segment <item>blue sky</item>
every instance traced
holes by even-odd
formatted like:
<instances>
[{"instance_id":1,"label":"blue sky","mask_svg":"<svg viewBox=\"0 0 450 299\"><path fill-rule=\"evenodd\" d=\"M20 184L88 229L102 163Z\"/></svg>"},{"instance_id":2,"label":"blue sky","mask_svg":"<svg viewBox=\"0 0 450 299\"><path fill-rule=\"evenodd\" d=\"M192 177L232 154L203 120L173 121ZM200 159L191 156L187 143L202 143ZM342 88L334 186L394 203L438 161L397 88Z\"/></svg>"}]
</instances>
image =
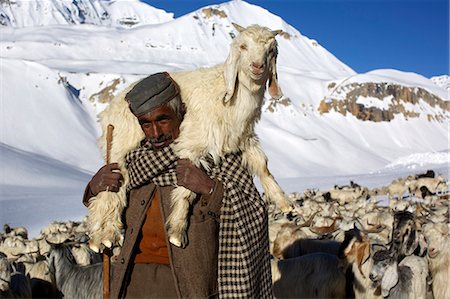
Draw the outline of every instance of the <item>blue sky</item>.
<instances>
[{"instance_id":1,"label":"blue sky","mask_svg":"<svg viewBox=\"0 0 450 299\"><path fill-rule=\"evenodd\" d=\"M362 73L375 69L388 68L417 73L427 77L449 74L449 0L443 0L266 0L246 0L246 2L258 5L281 17L304 35L317 41L335 56L357 72ZM208 5L222 3L228 1L182 0L142 0L153 6L173 13L178 17Z\"/></svg>"}]
</instances>

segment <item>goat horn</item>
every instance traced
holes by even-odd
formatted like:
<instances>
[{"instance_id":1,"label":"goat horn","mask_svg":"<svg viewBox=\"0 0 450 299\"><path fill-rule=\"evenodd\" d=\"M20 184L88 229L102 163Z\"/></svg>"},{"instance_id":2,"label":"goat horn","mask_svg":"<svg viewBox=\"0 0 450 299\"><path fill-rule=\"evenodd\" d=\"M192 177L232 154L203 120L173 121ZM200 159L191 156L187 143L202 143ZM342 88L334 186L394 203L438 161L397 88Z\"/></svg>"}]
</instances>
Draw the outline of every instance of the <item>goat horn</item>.
<instances>
[{"instance_id":1,"label":"goat horn","mask_svg":"<svg viewBox=\"0 0 450 299\"><path fill-rule=\"evenodd\" d=\"M311 226L312 222L312 221L316 215L317 213L318 215L319 211L315 211L317 212L314 212L306 222L298 226L301 227L307 227Z\"/></svg>"},{"instance_id":2,"label":"goat horn","mask_svg":"<svg viewBox=\"0 0 450 299\"><path fill-rule=\"evenodd\" d=\"M310 230L314 233L321 235L329 234L335 232L337 229L336 225L336 221L339 219L342 219L342 217L335 217L332 224L330 226L314 227L310 228Z\"/></svg>"},{"instance_id":3,"label":"goat horn","mask_svg":"<svg viewBox=\"0 0 450 299\"><path fill-rule=\"evenodd\" d=\"M373 233L379 233L383 231L387 226L383 224L380 224L378 225L373 228L365 230L366 229L362 229L362 232L366 233L364 234Z\"/></svg>"},{"instance_id":4,"label":"goat horn","mask_svg":"<svg viewBox=\"0 0 450 299\"><path fill-rule=\"evenodd\" d=\"M232 24L239 33L241 33L244 29L245 31L245 28L233 22L232 23Z\"/></svg>"},{"instance_id":5,"label":"goat horn","mask_svg":"<svg viewBox=\"0 0 450 299\"><path fill-rule=\"evenodd\" d=\"M69 239L67 239L59 243L55 243L50 241L46 239L45 241L50 245L62 245L60 244L73 245L78 243L80 242L72 241Z\"/></svg>"},{"instance_id":6,"label":"goat horn","mask_svg":"<svg viewBox=\"0 0 450 299\"><path fill-rule=\"evenodd\" d=\"M330 234L336 231L337 229L336 227L332 226L328 227L324 226L325 227L309 227L310 231L318 235L323 235Z\"/></svg>"},{"instance_id":7,"label":"goat horn","mask_svg":"<svg viewBox=\"0 0 450 299\"><path fill-rule=\"evenodd\" d=\"M270 32L275 36L282 33L284 31L282 30L274 30Z\"/></svg>"},{"instance_id":8,"label":"goat horn","mask_svg":"<svg viewBox=\"0 0 450 299\"><path fill-rule=\"evenodd\" d=\"M359 219L360 218L352 218L353 221L354 219L354 229L358 229L359 231L363 231L361 230L365 227L364 226ZM358 224L360 226L357 226L357 222Z\"/></svg>"},{"instance_id":9,"label":"goat horn","mask_svg":"<svg viewBox=\"0 0 450 299\"><path fill-rule=\"evenodd\" d=\"M37 253L40 251L38 250L39 251L34 251L20 252L16 254L12 252L10 252L11 255L15 257L20 257L27 254Z\"/></svg>"}]
</instances>

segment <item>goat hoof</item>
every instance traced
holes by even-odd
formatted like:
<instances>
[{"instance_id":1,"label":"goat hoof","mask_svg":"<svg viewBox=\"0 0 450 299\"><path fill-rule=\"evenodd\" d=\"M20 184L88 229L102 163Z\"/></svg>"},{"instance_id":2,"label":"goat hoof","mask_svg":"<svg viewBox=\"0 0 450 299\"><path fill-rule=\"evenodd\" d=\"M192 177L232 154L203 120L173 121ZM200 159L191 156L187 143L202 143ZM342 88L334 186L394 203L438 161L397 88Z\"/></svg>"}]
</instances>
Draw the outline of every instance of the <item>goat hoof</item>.
<instances>
[{"instance_id":1,"label":"goat hoof","mask_svg":"<svg viewBox=\"0 0 450 299\"><path fill-rule=\"evenodd\" d=\"M293 207L289 205L285 206L280 206L280 210L284 213L288 213L292 211L293 209Z\"/></svg>"},{"instance_id":2,"label":"goat hoof","mask_svg":"<svg viewBox=\"0 0 450 299\"><path fill-rule=\"evenodd\" d=\"M111 248L112 246L112 242L108 240L104 240L103 242L102 240L102 244L107 248Z\"/></svg>"},{"instance_id":3,"label":"goat hoof","mask_svg":"<svg viewBox=\"0 0 450 299\"><path fill-rule=\"evenodd\" d=\"M97 253L99 253L100 250L98 246L94 245L89 243L89 248L93 251Z\"/></svg>"},{"instance_id":4,"label":"goat hoof","mask_svg":"<svg viewBox=\"0 0 450 299\"><path fill-rule=\"evenodd\" d=\"M173 236L172 235L169 239L169 242L174 245L178 247L182 247L181 240L180 240L177 238Z\"/></svg>"},{"instance_id":5,"label":"goat hoof","mask_svg":"<svg viewBox=\"0 0 450 299\"><path fill-rule=\"evenodd\" d=\"M187 244L187 238L186 234L182 234L178 236L175 236L173 235L169 237L169 242L174 245L180 248L185 248Z\"/></svg>"}]
</instances>

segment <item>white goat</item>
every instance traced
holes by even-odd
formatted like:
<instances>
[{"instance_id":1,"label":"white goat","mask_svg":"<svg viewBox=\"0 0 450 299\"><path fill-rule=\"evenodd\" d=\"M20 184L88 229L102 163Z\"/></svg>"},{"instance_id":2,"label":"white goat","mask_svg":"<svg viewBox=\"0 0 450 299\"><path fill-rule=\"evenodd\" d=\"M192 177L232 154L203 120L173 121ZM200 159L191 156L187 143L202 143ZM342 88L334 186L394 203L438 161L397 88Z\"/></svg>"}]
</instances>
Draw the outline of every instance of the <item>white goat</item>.
<instances>
[{"instance_id":1,"label":"white goat","mask_svg":"<svg viewBox=\"0 0 450 299\"><path fill-rule=\"evenodd\" d=\"M432 289L434 298L439 299L450 298L450 285L449 281L450 275L450 244L449 223L428 223L423 226L423 231L427 239L429 245L428 250L429 266L432 277Z\"/></svg>"},{"instance_id":2,"label":"white goat","mask_svg":"<svg viewBox=\"0 0 450 299\"><path fill-rule=\"evenodd\" d=\"M10 281L11 277L10 264L7 257L4 253L0 252L0 293L3 292L7 291L9 288Z\"/></svg>"},{"instance_id":3,"label":"white goat","mask_svg":"<svg viewBox=\"0 0 450 299\"><path fill-rule=\"evenodd\" d=\"M225 63L214 67L170 74L180 87L182 101L186 104L187 111L180 128L180 134L174 145L175 152L181 158L189 158L196 166L204 165L204 159L209 153L217 164L224 154L242 151L244 166L259 177L266 195L284 211L289 211L291 207L283 192L267 168L267 158L261 148L254 130L255 124L259 120L267 81L269 85L268 92L273 98L280 98L282 94L278 85L276 69L277 45L275 38L278 31L271 31L266 28L255 25L245 28L235 25L240 34L232 41L230 53ZM125 181L119 193L108 196L99 195L89 206L90 247L97 252L103 244L108 247L121 240L120 231L122 224L119 217L126 204L125 191L128 177L123 166L123 160L126 153L138 145L143 136L136 118L132 115L124 98L125 91L111 103L101 116L101 122L104 129L111 123L115 126L113 137L114 146L111 152L111 160L119 163L124 174ZM177 187L172 194L173 209L168 218L168 232L170 242L178 246L185 247L187 241L186 232L189 205L195 195L184 187ZM111 218L102 218L107 215L106 211L111 211ZM100 143L105 142L102 136Z\"/></svg>"},{"instance_id":4,"label":"white goat","mask_svg":"<svg viewBox=\"0 0 450 299\"><path fill-rule=\"evenodd\" d=\"M421 187L424 186L432 193L443 193L447 191L448 189L448 184L444 177L440 176L439 176L431 178L432 177L422 177L415 179L416 178L410 179L405 180L405 184L410 190L410 192L414 192L420 190Z\"/></svg>"},{"instance_id":5,"label":"white goat","mask_svg":"<svg viewBox=\"0 0 450 299\"><path fill-rule=\"evenodd\" d=\"M329 192L331 199L336 200L341 206L346 204L352 202L356 201L358 198L362 197L365 199L367 199L369 195L369 192L367 188L361 188L361 186L356 185L352 184L352 186L336 186L332 189Z\"/></svg>"},{"instance_id":6,"label":"white goat","mask_svg":"<svg viewBox=\"0 0 450 299\"><path fill-rule=\"evenodd\" d=\"M3 237L12 236L20 236L25 239L28 239L28 230L24 227L21 226L12 228L7 224L4 224L4 230Z\"/></svg>"},{"instance_id":7,"label":"white goat","mask_svg":"<svg viewBox=\"0 0 450 299\"><path fill-rule=\"evenodd\" d=\"M394 199L395 197L398 199L402 199L404 194L408 191L408 188L406 184L405 185L406 179L400 179L400 178L391 182L387 187L387 192L389 199Z\"/></svg>"},{"instance_id":8,"label":"white goat","mask_svg":"<svg viewBox=\"0 0 450 299\"><path fill-rule=\"evenodd\" d=\"M37 241L25 239L20 236L9 236L4 239L0 244L0 251L7 255L11 259L16 259L20 256L27 253L35 253L39 252L38 242Z\"/></svg>"},{"instance_id":9,"label":"white goat","mask_svg":"<svg viewBox=\"0 0 450 299\"><path fill-rule=\"evenodd\" d=\"M427 288L428 266L426 258L413 255L406 256L398 263L397 258L398 260L397 254L388 250L380 250L373 255L374 263L370 275L371 280L376 283L380 284L382 296L386 298L407 299L425 299L427 296Z\"/></svg>"}]
</instances>

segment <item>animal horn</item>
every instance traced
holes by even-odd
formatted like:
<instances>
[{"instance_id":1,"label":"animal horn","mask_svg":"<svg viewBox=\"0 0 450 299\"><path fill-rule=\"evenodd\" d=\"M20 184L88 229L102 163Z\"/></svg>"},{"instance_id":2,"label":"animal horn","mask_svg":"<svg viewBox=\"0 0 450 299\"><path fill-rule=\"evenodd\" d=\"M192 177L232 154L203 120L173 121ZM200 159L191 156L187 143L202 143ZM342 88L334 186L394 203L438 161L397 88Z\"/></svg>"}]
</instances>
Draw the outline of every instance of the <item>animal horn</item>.
<instances>
[{"instance_id":1,"label":"animal horn","mask_svg":"<svg viewBox=\"0 0 450 299\"><path fill-rule=\"evenodd\" d=\"M310 227L309 230L318 235L323 235L330 234L336 231L337 231L338 227L336 225L336 221L342 219L342 217L336 217L333 219L333 223L329 226L315 227Z\"/></svg>"},{"instance_id":2,"label":"animal horn","mask_svg":"<svg viewBox=\"0 0 450 299\"><path fill-rule=\"evenodd\" d=\"M275 36L282 33L284 31L282 30L274 30L270 32Z\"/></svg>"},{"instance_id":3,"label":"animal horn","mask_svg":"<svg viewBox=\"0 0 450 299\"><path fill-rule=\"evenodd\" d=\"M387 228L387 226L383 224L380 224L373 227L373 228L361 230L366 234L373 233L379 233L383 231L383 230Z\"/></svg>"},{"instance_id":4,"label":"animal horn","mask_svg":"<svg viewBox=\"0 0 450 299\"><path fill-rule=\"evenodd\" d=\"M297 225L300 227L310 227L314 218L319 212L320 211L317 211L313 213L307 221L302 224Z\"/></svg>"},{"instance_id":5,"label":"animal horn","mask_svg":"<svg viewBox=\"0 0 450 299\"><path fill-rule=\"evenodd\" d=\"M240 33L245 30L245 28L233 22L232 23L232 24L239 33Z\"/></svg>"}]
</instances>

